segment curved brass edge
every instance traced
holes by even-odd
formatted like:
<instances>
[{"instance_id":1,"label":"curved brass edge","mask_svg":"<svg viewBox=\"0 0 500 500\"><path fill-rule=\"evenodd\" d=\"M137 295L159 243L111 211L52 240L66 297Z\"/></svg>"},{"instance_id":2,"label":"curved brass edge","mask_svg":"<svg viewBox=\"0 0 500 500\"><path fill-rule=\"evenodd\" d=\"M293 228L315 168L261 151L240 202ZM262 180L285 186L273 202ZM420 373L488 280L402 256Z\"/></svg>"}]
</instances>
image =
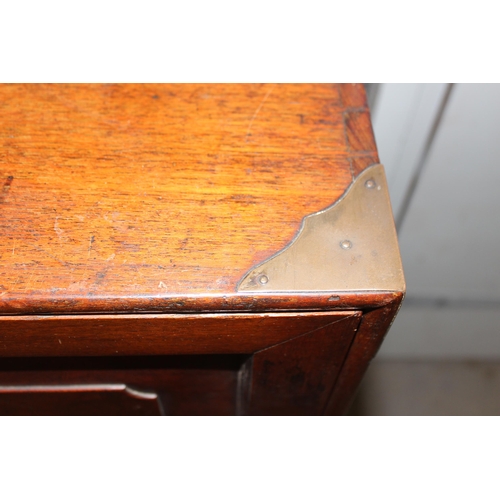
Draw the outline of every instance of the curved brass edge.
<instances>
[{"instance_id":1,"label":"curved brass edge","mask_svg":"<svg viewBox=\"0 0 500 500\"><path fill-rule=\"evenodd\" d=\"M287 292L396 291L405 292L405 281L383 165L377 164L366 169L355 179L340 199L328 208L305 217L295 238L282 250L253 268L242 278L237 286L237 291L250 293Z\"/></svg>"}]
</instances>

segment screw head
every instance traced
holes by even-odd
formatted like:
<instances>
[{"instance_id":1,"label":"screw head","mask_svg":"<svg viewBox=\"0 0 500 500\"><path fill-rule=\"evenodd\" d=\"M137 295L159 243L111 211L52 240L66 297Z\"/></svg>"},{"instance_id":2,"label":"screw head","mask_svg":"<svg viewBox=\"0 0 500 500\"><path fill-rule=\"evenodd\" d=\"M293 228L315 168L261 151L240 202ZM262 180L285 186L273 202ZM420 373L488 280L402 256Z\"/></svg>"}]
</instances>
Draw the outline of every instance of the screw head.
<instances>
[{"instance_id":1,"label":"screw head","mask_svg":"<svg viewBox=\"0 0 500 500\"><path fill-rule=\"evenodd\" d=\"M375 183L374 179L370 179L365 182L365 187L369 189L372 189L376 187L376 181Z\"/></svg>"},{"instance_id":2,"label":"screw head","mask_svg":"<svg viewBox=\"0 0 500 500\"><path fill-rule=\"evenodd\" d=\"M259 278L259 280L260 284L264 285L268 283L269 280L267 276L265 275L261 275Z\"/></svg>"},{"instance_id":3,"label":"screw head","mask_svg":"<svg viewBox=\"0 0 500 500\"><path fill-rule=\"evenodd\" d=\"M341 248L346 249L346 250L352 248L352 242L348 240L344 240L340 242L340 244Z\"/></svg>"}]
</instances>

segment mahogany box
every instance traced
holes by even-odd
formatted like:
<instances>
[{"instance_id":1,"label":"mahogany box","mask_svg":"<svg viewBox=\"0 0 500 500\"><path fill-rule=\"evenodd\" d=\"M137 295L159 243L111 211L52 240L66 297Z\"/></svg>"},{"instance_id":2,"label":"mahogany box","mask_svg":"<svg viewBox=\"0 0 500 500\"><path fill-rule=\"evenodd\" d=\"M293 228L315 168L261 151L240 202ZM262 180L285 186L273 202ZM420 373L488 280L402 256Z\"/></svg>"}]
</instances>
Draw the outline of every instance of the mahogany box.
<instances>
[{"instance_id":1,"label":"mahogany box","mask_svg":"<svg viewBox=\"0 0 500 500\"><path fill-rule=\"evenodd\" d=\"M369 363L377 351L403 299L405 285L383 167L379 163L364 88L361 84L61 85L0 85L0 415L301 415L344 414Z\"/></svg>"}]
</instances>

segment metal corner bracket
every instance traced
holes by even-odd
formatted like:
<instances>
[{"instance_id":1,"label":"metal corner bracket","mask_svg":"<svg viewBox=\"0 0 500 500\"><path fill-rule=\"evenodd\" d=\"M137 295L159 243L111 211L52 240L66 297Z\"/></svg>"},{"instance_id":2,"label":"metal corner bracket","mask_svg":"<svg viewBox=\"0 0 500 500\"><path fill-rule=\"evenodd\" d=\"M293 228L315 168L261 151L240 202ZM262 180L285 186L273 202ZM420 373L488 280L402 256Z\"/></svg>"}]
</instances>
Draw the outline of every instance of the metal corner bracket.
<instances>
[{"instance_id":1,"label":"metal corner bracket","mask_svg":"<svg viewBox=\"0 0 500 500\"><path fill-rule=\"evenodd\" d=\"M250 270L240 281L237 287L237 292L272 293L385 291L405 292L405 283L394 222L383 165L378 164L365 169L352 183L340 199L328 208L305 217L295 238L282 250Z\"/></svg>"}]
</instances>

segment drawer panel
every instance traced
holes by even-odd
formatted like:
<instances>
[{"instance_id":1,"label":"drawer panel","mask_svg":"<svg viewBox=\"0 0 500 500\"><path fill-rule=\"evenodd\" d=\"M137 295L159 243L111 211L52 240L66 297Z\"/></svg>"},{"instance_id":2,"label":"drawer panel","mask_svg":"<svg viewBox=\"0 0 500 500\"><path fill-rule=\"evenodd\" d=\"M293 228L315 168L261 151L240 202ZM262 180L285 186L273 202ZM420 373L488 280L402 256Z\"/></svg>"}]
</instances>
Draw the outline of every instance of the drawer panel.
<instances>
[{"instance_id":1,"label":"drawer panel","mask_svg":"<svg viewBox=\"0 0 500 500\"><path fill-rule=\"evenodd\" d=\"M230 415L236 413L236 399L238 371L248 356L151 356L138 357L14 358L4 358L0 364L0 415L218 415Z\"/></svg>"}]
</instances>

